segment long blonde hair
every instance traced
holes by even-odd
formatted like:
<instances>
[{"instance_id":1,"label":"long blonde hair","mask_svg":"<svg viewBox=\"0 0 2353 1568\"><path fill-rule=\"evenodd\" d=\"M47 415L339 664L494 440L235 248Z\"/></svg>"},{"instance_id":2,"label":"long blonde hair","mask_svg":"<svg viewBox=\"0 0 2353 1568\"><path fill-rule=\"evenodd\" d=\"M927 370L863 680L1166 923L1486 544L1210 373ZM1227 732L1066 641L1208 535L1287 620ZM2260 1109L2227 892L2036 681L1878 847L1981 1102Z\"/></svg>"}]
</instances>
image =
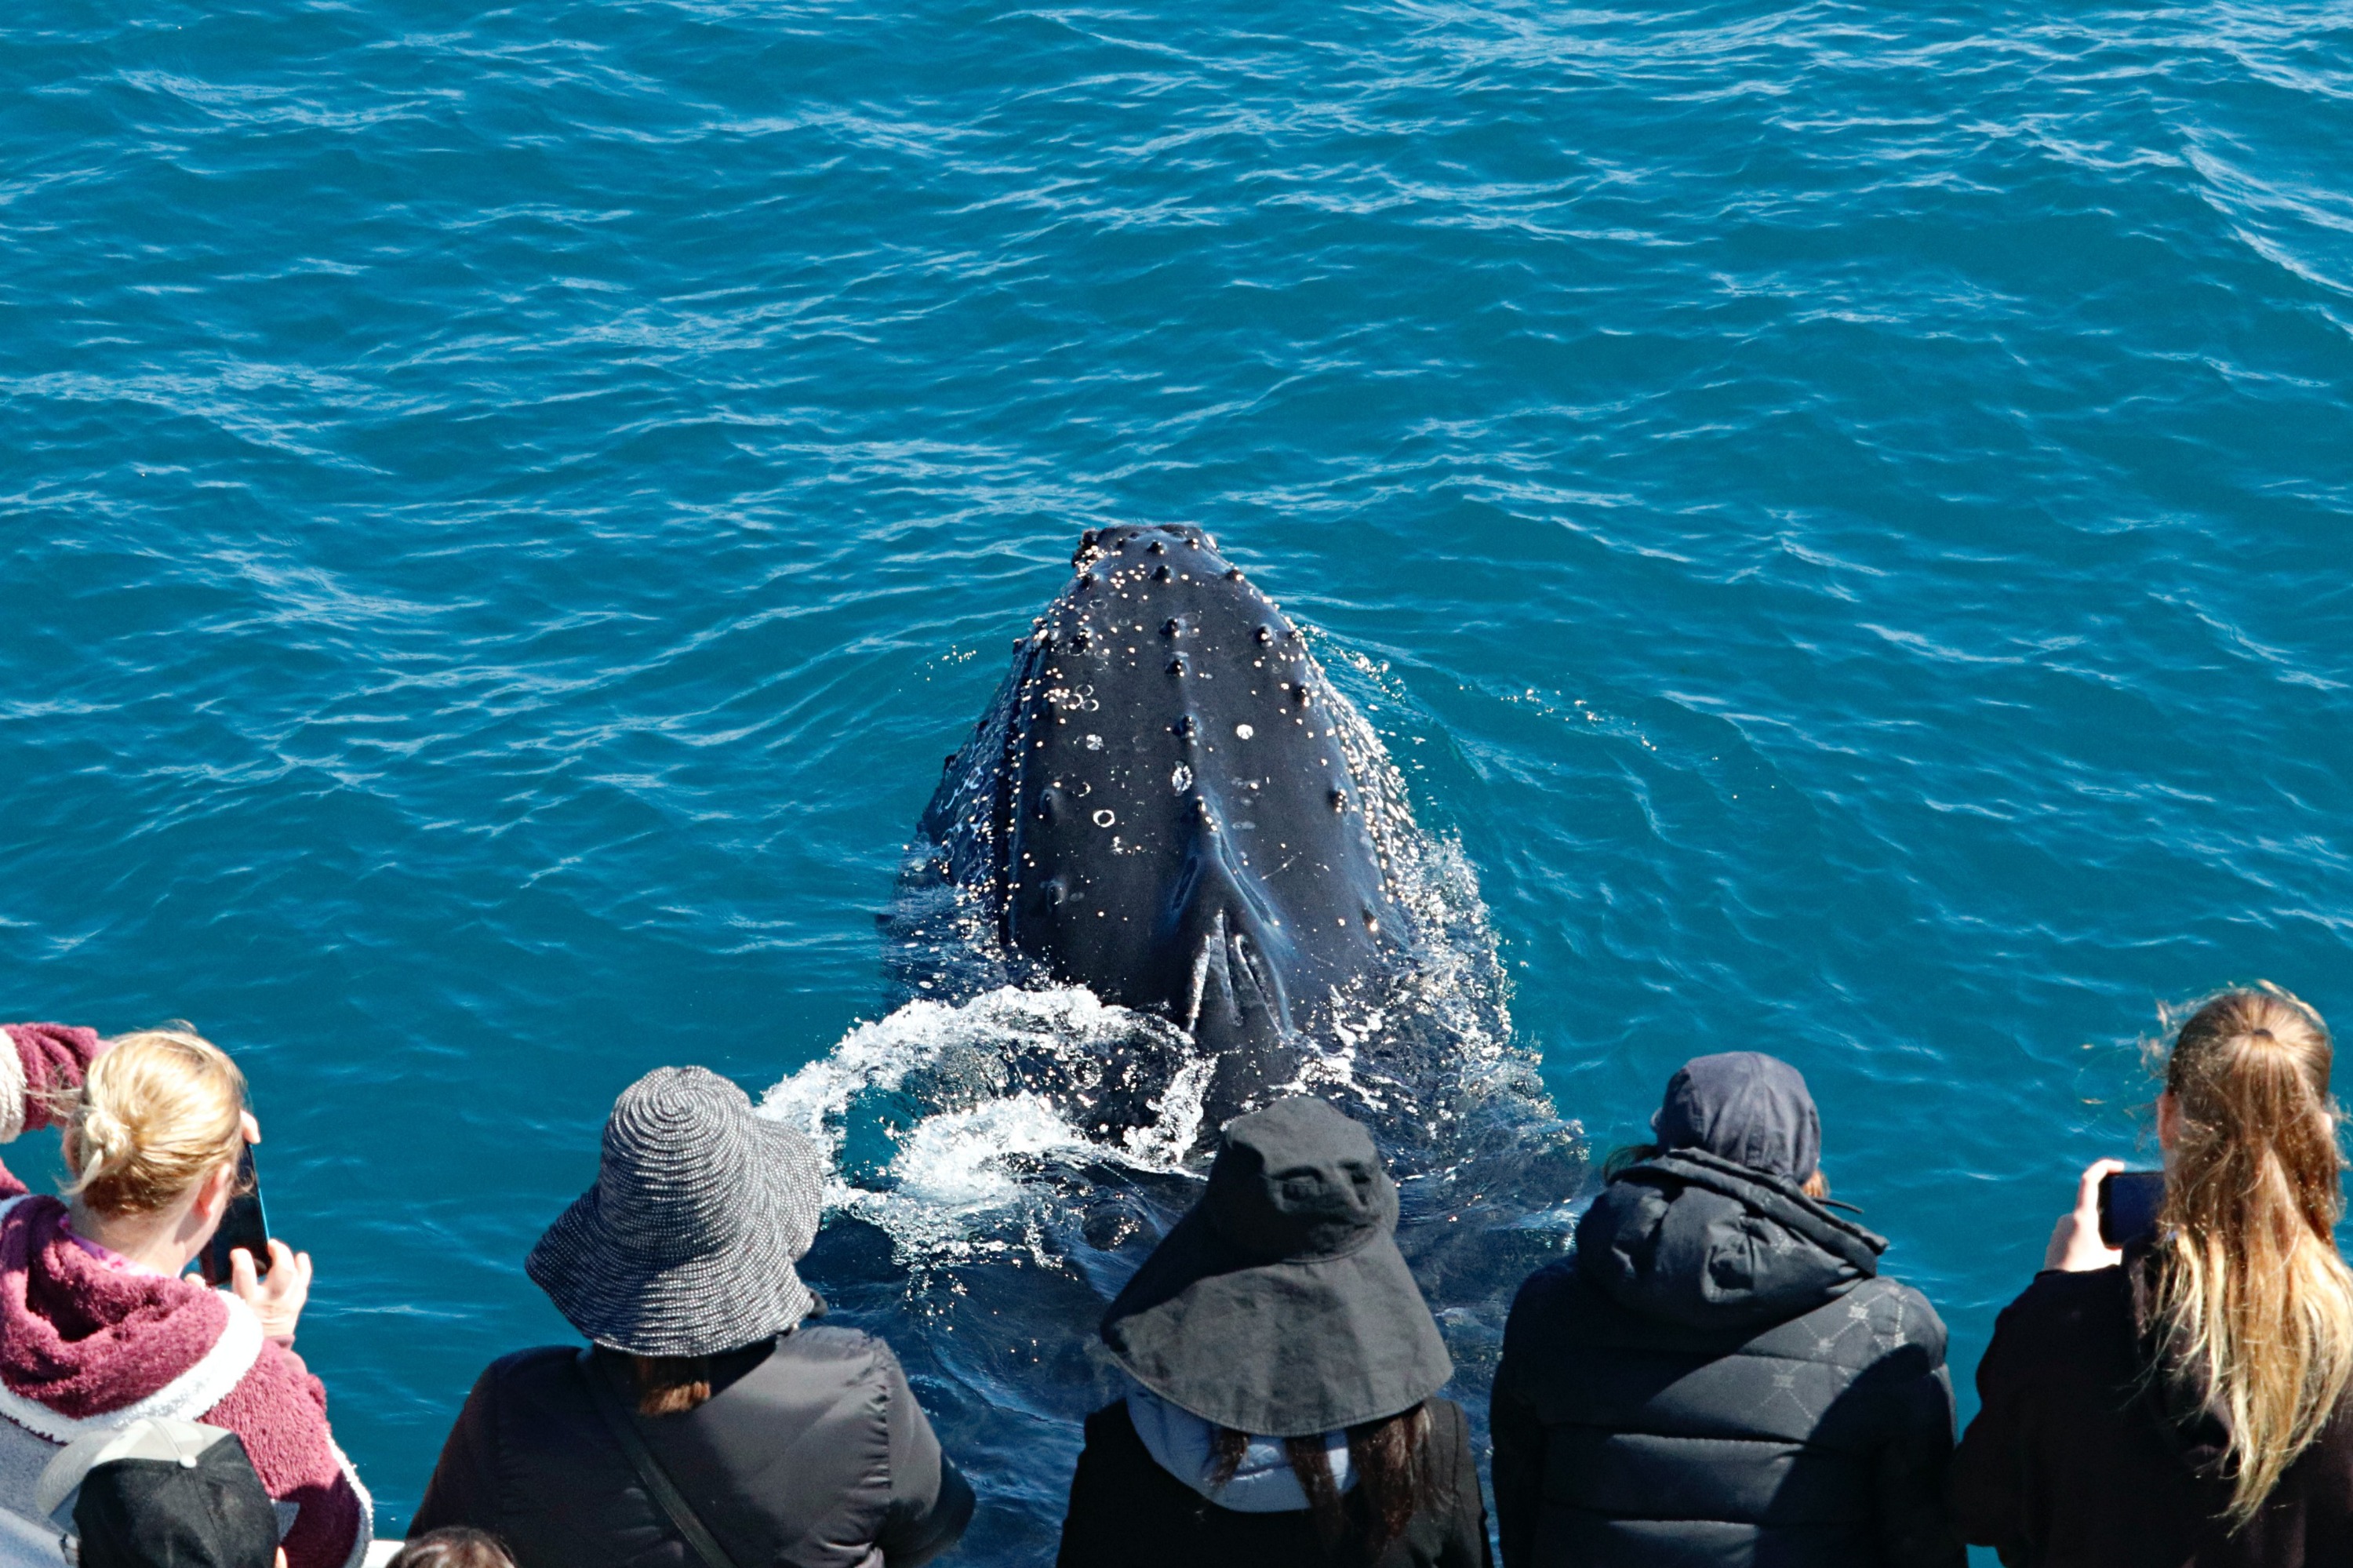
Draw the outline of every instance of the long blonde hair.
<instances>
[{"instance_id":1,"label":"long blonde hair","mask_svg":"<svg viewBox=\"0 0 2353 1568\"><path fill-rule=\"evenodd\" d=\"M2328 1092L2332 1049L2327 1029L2313 1008L2269 985L2224 992L2206 1001L2180 1026L2164 1075L2180 1118L2169 1163L2153 1305L2164 1358L2159 1372L2227 1417L2231 1434L2225 1466L2233 1486L2227 1515L2234 1530L2253 1517L2286 1470L2329 1423L2353 1373L2353 1277L2337 1250L2332 1233L2344 1210L2337 1109Z\"/></svg>"},{"instance_id":2,"label":"long blonde hair","mask_svg":"<svg viewBox=\"0 0 2353 1568\"><path fill-rule=\"evenodd\" d=\"M92 1064L79 1090L68 1097L66 1116L71 1167L60 1190L102 1215L152 1213L168 1207L243 1148L244 1075L223 1052L183 1023L121 1035Z\"/></svg>"}]
</instances>

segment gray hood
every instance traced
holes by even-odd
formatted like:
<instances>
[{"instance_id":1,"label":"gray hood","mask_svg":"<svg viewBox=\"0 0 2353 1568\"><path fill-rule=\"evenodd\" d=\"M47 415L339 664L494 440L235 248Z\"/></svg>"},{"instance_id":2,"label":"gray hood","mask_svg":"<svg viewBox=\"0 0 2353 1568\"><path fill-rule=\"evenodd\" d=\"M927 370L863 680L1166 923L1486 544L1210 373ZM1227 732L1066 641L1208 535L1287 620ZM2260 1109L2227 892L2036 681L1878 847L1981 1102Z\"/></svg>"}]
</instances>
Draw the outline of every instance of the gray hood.
<instances>
[{"instance_id":1,"label":"gray hood","mask_svg":"<svg viewBox=\"0 0 2353 1568\"><path fill-rule=\"evenodd\" d=\"M1577 1231L1577 1264L1581 1275L1611 1299L1632 1311L1701 1329L1741 1329L1783 1321L1820 1306L1875 1275L1885 1239L1826 1210L1788 1176L1748 1167L1698 1149L1683 1149L1634 1165L1618 1174L1584 1216Z\"/></svg>"},{"instance_id":2,"label":"gray hood","mask_svg":"<svg viewBox=\"0 0 2353 1568\"><path fill-rule=\"evenodd\" d=\"M1787 1175L1801 1182L1815 1174L1820 1145L1820 1118L1804 1079L1794 1066L1767 1054L1743 1051L1705 1055L1690 1060L1671 1078L1661 1111L1653 1122L1662 1151L1696 1149L1749 1167Z\"/></svg>"}]
</instances>

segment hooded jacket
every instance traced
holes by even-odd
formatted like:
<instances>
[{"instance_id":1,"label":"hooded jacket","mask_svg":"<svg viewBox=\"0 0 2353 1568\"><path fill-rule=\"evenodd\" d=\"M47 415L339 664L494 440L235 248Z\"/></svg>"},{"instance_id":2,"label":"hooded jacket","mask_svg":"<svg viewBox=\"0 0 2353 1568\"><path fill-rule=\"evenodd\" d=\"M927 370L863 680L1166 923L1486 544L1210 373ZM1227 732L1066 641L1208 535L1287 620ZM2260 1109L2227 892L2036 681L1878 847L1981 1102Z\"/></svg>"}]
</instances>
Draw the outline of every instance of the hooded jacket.
<instances>
[{"instance_id":1,"label":"hooded jacket","mask_svg":"<svg viewBox=\"0 0 2353 1568\"><path fill-rule=\"evenodd\" d=\"M54 1528L34 1510L34 1487L47 1461L70 1441L147 1416L180 1417L236 1432L280 1513L289 1568L358 1568L373 1538L371 1501L329 1432L324 1388L288 1346L265 1339L259 1320L239 1298L197 1281L111 1265L71 1234L64 1203L27 1192L22 1181L0 1169L0 1564L60 1562ZM47 1024L10 1024L0 1035L0 1142L47 1124L51 1095L79 1086L100 1041L92 1031Z\"/></svg>"},{"instance_id":2,"label":"hooded jacket","mask_svg":"<svg viewBox=\"0 0 2353 1568\"><path fill-rule=\"evenodd\" d=\"M1920 1293L1876 1273L1884 1241L1805 1196L1795 1179L1682 1148L1620 1171L1578 1224L1574 1256L1533 1275L1514 1303L1493 1394L1493 1484L1504 1568L1650 1568L1658 1563L1845 1568L1958 1568L1966 1561L1941 1499L1954 1437L1944 1324Z\"/></svg>"},{"instance_id":3,"label":"hooded jacket","mask_svg":"<svg viewBox=\"0 0 2353 1568\"><path fill-rule=\"evenodd\" d=\"M710 1399L682 1414L629 1417L659 1464L728 1554L745 1568L910 1568L944 1551L961 1535L975 1508L974 1493L946 1458L894 1355L884 1342L854 1330L810 1325L712 1359ZM494 1362L480 1378L457 1420L409 1528L412 1537L446 1526L472 1526L502 1537L520 1568L701 1568L599 1415L575 1347L550 1347L519 1351ZM627 1364L616 1351L597 1350L590 1364L628 1407L635 1403Z\"/></svg>"},{"instance_id":4,"label":"hooded jacket","mask_svg":"<svg viewBox=\"0 0 2353 1568\"><path fill-rule=\"evenodd\" d=\"M2151 1254L2135 1246L2118 1266L2085 1272L2045 1271L2000 1315L1977 1375L1982 1407L1963 1438L1953 1466L1954 1505L1968 1540L1995 1547L2009 1568L2283 1568L2353 1563L2353 1394L2343 1400L2316 1441L2292 1464L2255 1517L2235 1533L2223 1520L2231 1490L2223 1463L2231 1435L2226 1414L2191 1394L2168 1401L2167 1379L2147 1377L2158 1339L2150 1325Z\"/></svg>"}]
</instances>

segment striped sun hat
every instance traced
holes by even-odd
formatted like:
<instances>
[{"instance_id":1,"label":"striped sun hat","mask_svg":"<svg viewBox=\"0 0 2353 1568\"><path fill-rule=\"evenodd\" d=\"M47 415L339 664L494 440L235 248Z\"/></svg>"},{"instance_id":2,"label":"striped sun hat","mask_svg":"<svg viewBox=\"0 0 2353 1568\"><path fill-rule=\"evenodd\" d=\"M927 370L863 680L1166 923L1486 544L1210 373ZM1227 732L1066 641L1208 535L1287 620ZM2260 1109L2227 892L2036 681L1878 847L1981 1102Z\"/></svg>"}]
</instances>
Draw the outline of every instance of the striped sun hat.
<instances>
[{"instance_id":1,"label":"striped sun hat","mask_svg":"<svg viewBox=\"0 0 2353 1568\"><path fill-rule=\"evenodd\" d=\"M573 1325L598 1345L649 1357L710 1355L748 1345L791 1329L808 1314L816 1299L793 1268L813 1242L821 1209L821 1163L811 1141L788 1128L758 1118L740 1087L701 1067L670 1067L649 1073L621 1094L605 1128L597 1181L544 1233L526 1261L526 1272Z\"/></svg>"}]
</instances>

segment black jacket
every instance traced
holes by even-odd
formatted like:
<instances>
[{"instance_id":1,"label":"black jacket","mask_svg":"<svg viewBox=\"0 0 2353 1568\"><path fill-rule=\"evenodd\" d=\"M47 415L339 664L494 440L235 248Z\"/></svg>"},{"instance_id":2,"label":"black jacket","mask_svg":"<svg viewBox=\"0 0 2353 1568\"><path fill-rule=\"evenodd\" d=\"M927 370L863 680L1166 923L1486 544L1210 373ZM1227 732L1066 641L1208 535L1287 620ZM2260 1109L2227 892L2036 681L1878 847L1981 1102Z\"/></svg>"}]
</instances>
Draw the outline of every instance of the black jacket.
<instances>
[{"instance_id":1,"label":"black jacket","mask_svg":"<svg viewBox=\"0 0 2353 1568\"><path fill-rule=\"evenodd\" d=\"M973 1492L946 1460L892 1353L882 1341L849 1329L809 1327L713 1360L712 1397L690 1413L660 1417L637 1416L627 1363L609 1351L596 1351L593 1369L609 1381L665 1472L739 1567L910 1568L945 1550L962 1532L974 1509ZM552 1347L518 1351L493 1363L478 1381L452 1430L410 1527L412 1535L448 1525L471 1525L503 1537L521 1568L702 1568L645 1489L592 1402L574 1348Z\"/></svg>"},{"instance_id":2,"label":"black jacket","mask_svg":"<svg viewBox=\"0 0 2353 1568\"><path fill-rule=\"evenodd\" d=\"M1679 1150L1621 1171L1579 1223L1575 1257L1536 1272L1522 1288L1509 1319L1493 1401L1493 1483L1504 1568L1656 1568L1667 1564L1844 1568L1959 1568L1966 1559L1941 1500L1954 1436L1944 1325L1920 1293L1875 1273L1883 1241L1805 1197L1793 1181L1694 1150Z\"/></svg>"},{"instance_id":3,"label":"black jacket","mask_svg":"<svg viewBox=\"0 0 2353 1568\"><path fill-rule=\"evenodd\" d=\"M1161 1467L1138 1437L1124 1400L1088 1416L1056 1568L1366 1568L1361 1552L1329 1551L1318 1542L1307 1511L1245 1512L1220 1508ZM1441 1501L1419 1513L1369 1568L1486 1568L1491 1562L1484 1510L1464 1413L1451 1401L1433 1398L1428 1455Z\"/></svg>"},{"instance_id":4,"label":"black jacket","mask_svg":"<svg viewBox=\"0 0 2353 1568\"><path fill-rule=\"evenodd\" d=\"M2190 1401L2169 1410L2163 1380L2147 1377L2157 1337L2149 1329L2149 1255L2136 1247L2122 1266L2080 1273L2045 1272L2001 1314L1977 1374L1982 1405L1962 1441L1952 1469L1955 1506L1968 1540L1994 1546L2010 1568L2291 1568L2353 1563L2353 1396L2344 1400L2317 1441L2290 1466L2256 1517L2234 1533L2222 1521L2231 1489L2222 1467L2230 1433L2221 1415Z\"/></svg>"}]
</instances>

